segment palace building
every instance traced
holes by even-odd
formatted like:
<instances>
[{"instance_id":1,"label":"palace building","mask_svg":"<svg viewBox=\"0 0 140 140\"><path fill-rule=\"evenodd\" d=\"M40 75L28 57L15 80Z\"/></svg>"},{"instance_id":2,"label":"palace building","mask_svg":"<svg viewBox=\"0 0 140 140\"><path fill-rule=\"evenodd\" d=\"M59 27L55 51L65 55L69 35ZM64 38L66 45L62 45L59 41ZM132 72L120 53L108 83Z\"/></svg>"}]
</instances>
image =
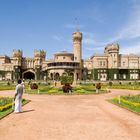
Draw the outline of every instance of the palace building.
<instances>
[{"instance_id":1,"label":"palace building","mask_svg":"<svg viewBox=\"0 0 140 140\"><path fill-rule=\"evenodd\" d=\"M4 55L0 55L0 80L16 80L20 78L24 79L45 80L49 79L52 80L59 80L62 75L69 71L70 73L74 78L74 80L88 80L86 79L95 80L99 80L103 81L110 80L136 80L140 79L140 56L132 54L128 55L118 53L120 48L119 44L113 43L114 44L109 44L105 47L104 52L103 54L96 54L92 56L87 60L83 60L82 57L82 33L78 31L73 33L72 38L73 36L73 53L64 51L60 52L54 54L54 58L50 60L46 60L46 51L42 50L35 50L34 53L34 57L32 58L25 57L23 56L23 52L20 50L13 50L13 52L12 57L11 57Z\"/></svg>"}]
</instances>

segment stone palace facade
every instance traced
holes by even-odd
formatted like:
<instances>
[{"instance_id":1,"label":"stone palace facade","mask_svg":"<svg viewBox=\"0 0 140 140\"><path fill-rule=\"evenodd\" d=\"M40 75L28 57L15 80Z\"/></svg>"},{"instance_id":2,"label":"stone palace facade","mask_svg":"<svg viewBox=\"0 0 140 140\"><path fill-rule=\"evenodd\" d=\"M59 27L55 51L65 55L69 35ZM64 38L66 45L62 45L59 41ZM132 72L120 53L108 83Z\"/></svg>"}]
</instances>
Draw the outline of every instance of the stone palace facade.
<instances>
[{"instance_id":1,"label":"stone palace facade","mask_svg":"<svg viewBox=\"0 0 140 140\"><path fill-rule=\"evenodd\" d=\"M109 44L105 47L104 52L103 54L96 54L92 56L87 60L83 60L82 57L82 33L78 31L73 33L72 38L73 36L73 53L64 51L60 52L54 54L54 58L50 60L46 60L46 52L43 50L35 50L34 52L34 56L33 58L23 57L23 52L20 50L13 50L13 52L12 57L11 57L4 55L0 55L0 80L16 80L20 78L24 79L45 80L49 79L52 80L59 80L61 75L65 74L68 70L72 76L73 76L75 80L88 80L86 79L94 80L99 80L103 81L110 80L139 80L140 78L140 56L132 54L130 55L120 54L119 51L119 45L115 43L111 44Z\"/></svg>"}]
</instances>

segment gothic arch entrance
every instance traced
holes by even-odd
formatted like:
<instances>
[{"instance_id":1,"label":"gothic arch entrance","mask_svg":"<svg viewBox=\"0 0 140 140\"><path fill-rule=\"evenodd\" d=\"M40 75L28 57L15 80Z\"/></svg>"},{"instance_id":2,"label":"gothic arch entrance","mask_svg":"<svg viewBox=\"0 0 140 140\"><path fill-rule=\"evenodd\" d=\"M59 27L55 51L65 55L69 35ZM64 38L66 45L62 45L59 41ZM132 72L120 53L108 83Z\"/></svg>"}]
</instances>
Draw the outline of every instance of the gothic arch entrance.
<instances>
[{"instance_id":1,"label":"gothic arch entrance","mask_svg":"<svg viewBox=\"0 0 140 140\"><path fill-rule=\"evenodd\" d=\"M25 79L31 79L29 80L33 79L31 80L35 79L35 72L31 70L28 70L22 73L22 78Z\"/></svg>"}]
</instances>

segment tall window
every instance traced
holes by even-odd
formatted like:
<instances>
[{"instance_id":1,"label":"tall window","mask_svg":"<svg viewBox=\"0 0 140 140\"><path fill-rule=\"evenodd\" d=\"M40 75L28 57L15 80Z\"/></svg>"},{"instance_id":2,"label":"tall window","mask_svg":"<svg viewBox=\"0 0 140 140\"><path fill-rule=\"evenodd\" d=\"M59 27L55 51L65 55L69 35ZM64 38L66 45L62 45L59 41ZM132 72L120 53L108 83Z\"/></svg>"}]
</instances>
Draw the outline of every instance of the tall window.
<instances>
[{"instance_id":1,"label":"tall window","mask_svg":"<svg viewBox=\"0 0 140 140\"><path fill-rule=\"evenodd\" d=\"M100 66L102 66L102 61L100 61Z\"/></svg>"}]
</instances>

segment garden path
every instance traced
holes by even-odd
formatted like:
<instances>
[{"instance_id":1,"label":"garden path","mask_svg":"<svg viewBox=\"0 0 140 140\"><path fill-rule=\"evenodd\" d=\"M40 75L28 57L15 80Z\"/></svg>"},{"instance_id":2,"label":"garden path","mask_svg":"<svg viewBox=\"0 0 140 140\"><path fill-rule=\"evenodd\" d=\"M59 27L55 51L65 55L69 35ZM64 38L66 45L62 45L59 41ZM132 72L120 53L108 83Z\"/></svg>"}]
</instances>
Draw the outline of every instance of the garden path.
<instances>
[{"instance_id":1,"label":"garden path","mask_svg":"<svg viewBox=\"0 0 140 140\"><path fill-rule=\"evenodd\" d=\"M23 107L23 113L17 114L13 113L6 117L0 120L0 140L10 140L8 139L17 140L77 140L140 140L140 116L112 104L105 100L120 94L135 94L140 93L140 91L120 90L112 90L112 92L107 94L93 95L31 95L25 94L23 97L32 101ZM13 96L14 91L0 91L0 96Z\"/></svg>"}]
</instances>

